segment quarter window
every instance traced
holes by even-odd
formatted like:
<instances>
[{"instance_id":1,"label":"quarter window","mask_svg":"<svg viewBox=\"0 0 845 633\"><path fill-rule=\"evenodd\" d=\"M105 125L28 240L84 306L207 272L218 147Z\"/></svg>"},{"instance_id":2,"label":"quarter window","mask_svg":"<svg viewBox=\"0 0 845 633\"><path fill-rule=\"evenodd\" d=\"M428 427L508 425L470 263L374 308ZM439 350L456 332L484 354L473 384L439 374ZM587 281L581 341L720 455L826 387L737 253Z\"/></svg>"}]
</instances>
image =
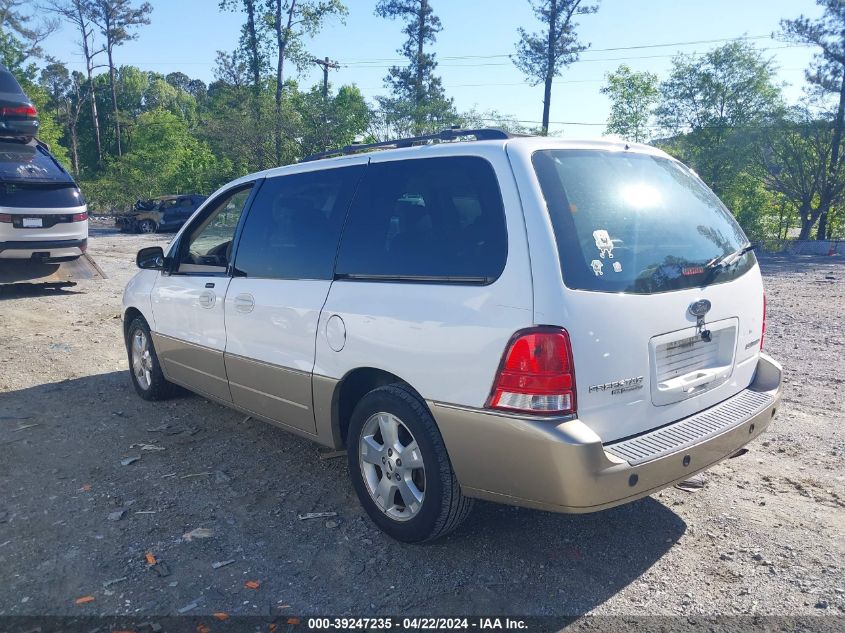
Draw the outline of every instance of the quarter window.
<instances>
[{"instance_id":1,"label":"quarter window","mask_svg":"<svg viewBox=\"0 0 845 633\"><path fill-rule=\"evenodd\" d=\"M366 166L364 165L288 175L267 179L252 204L239 241L236 265L237 274L253 278L288 279L331 279L338 242L344 219L356 185Z\"/></svg>"},{"instance_id":2,"label":"quarter window","mask_svg":"<svg viewBox=\"0 0 845 633\"><path fill-rule=\"evenodd\" d=\"M502 198L493 168L486 160L476 157L442 157L370 164L350 210L338 257L337 274L345 278L404 279L423 281L463 283L491 283L502 273L507 257L507 236Z\"/></svg>"}]
</instances>

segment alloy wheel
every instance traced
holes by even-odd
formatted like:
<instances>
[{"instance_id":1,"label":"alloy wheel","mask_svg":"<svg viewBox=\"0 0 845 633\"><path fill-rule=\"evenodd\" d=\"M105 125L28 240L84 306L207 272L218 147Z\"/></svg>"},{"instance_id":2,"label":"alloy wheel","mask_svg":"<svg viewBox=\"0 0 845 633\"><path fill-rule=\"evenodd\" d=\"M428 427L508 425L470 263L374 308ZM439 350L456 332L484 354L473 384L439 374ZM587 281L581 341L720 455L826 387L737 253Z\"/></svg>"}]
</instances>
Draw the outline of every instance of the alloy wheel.
<instances>
[{"instance_id":1,"label":"alloy wheel","mask_svg":"<svg viewBox=\"0 0 845 633\"><path fill-rule=\"evenodd\" d=\"M420 449L415 438L406 425L395 415L385 412L378 412L369 417L363 426L359 441L359 461L365 485L371 497L382 512L392 519L399 521L408 521L418 514L424 502L426 485L424 465Z\"/></svg>"},{"instance_id":2,"label":"alloy wheel","mask_svg":"<svg viewBox=\"0 0 845 633\"><path fill-rule=\"evenodd\" d=\"M132 370L137 381L140 387L145 390L149 390L152 380L152 360L149 343L149 339L145 332L140 329L136 329L132 336L131 348L132 352Z\"/></svg>"}]
</instances>

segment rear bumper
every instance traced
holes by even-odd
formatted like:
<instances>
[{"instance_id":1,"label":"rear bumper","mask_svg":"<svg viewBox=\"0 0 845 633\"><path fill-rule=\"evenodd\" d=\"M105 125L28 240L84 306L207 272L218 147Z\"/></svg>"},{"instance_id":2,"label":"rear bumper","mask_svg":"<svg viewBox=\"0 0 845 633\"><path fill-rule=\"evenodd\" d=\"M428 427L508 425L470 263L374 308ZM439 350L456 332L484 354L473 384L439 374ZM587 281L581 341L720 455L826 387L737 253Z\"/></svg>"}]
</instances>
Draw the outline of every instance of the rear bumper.
<instances>
[{"instance_id":1,"label":"rear bumper","mask_svg":"<svg viewBox=\"0 0 845 633\"><path fill-rule=\"evenodd\" d=\"M761 353L754 381L746 390L709 409L633 439L604 445L598 435L578 419L544 419L507 415L433 402L429 403L440 429L459 482L466 495L508 504L560 512L579 513L596 511L638 499L691 476L730 456L765 430L773 417L781 399L782 370L780 364Z\"/></svg>"},{"instance_id":2,"label":"rear bumper","mask_svg":"<svg viewBox=\"0 0 845 633\"><path fill-rule=\"evenodd\" d=\"M72 240L45 240L13 241L0 241L0 258L13 259L28 259L34 256L50 259L80 257L87 248L87 239L74 239Z\"/></svg>"},{"instance_id":3,"label":"rear bumper","mask_svg":"<svg viewBox=\"0 0 845 633\"><path fill-rule=\"evenodd\" d=\"M39 128L39 123L37 119L14 119L10 120L2 119L0 122L0 137L9 138L21 138L30 139L36 136Z\"/></svg>"}]
</instances>

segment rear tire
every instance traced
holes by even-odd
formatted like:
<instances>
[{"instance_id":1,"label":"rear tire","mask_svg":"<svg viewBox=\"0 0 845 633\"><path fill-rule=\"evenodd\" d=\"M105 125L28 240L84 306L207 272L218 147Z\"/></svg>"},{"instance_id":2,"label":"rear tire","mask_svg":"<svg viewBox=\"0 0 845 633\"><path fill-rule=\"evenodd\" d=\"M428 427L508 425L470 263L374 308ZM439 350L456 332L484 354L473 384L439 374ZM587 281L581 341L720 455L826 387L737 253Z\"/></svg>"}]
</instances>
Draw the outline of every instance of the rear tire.
<instances>
[{"instance_id":1,"label":"rear tire","mask_svg":"<svg viewBox=\"0 0 845 633\"><path fill-rule=\"evenodd\" d=\"M145 219L138 223L138 229L139 233L147 234L151 234L156 232L158 227L154 221L149 219Z\"/></svg>"},{"instance_id":2,"label":"rear tire","mask_svg":"<svg viewBox=\"0 0 845 633\"><path fill-rule=\"evenodd\" d=\"M347 452L350 476L358 498L373 522L383 531L397 540L407 542L431 541L445 535L455 529L468 516L473 500L463 496L453 470L441 435L431 414L420 397L404 384L392 384L370 391L356 405L351 418L347 442Z\"/></svg>"},{"instance_id":3,"label":"rear tire","mask_svg":"<svg viewBox=\"0 0 845 633\"><path fill-rule=\"evenodd\" d=\"M137 394L142 398L149 401L156 401L169 398L178 393L179 388L164 377L153 343L149 328L145 320L138 316L133 319L128 329L125 340L129 363L130 378Z\"/></svg>"}]
</instances>

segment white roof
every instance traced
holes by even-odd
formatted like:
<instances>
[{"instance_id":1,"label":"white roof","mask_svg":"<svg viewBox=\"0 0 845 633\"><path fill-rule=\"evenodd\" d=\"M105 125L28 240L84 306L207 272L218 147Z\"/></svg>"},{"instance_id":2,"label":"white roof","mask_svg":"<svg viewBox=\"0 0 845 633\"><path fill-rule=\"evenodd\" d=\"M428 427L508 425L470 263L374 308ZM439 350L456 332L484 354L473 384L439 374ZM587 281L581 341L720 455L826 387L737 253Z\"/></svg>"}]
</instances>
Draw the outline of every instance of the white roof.
<instances>
[{"instance_id":1,"label":"white roof","mask_svg":"<svg viewBox=\"0 0 845 633\"><path fill-rule=\"evenodd\" d=\"M269 169L242 177L226 186L248 182L260 178L334 168L370 162L382 162L391 160L454 155L482 155L508 146L520 153L530 153L543 149L562 149L608 151L627 151L669 158L666 153L652 146L615 140L572 140L549 136L515 136L508 139L442 142L403 148L389 148L369 150L363 150L359 153L298 163Z\"/></svg>"}]
</instances>

